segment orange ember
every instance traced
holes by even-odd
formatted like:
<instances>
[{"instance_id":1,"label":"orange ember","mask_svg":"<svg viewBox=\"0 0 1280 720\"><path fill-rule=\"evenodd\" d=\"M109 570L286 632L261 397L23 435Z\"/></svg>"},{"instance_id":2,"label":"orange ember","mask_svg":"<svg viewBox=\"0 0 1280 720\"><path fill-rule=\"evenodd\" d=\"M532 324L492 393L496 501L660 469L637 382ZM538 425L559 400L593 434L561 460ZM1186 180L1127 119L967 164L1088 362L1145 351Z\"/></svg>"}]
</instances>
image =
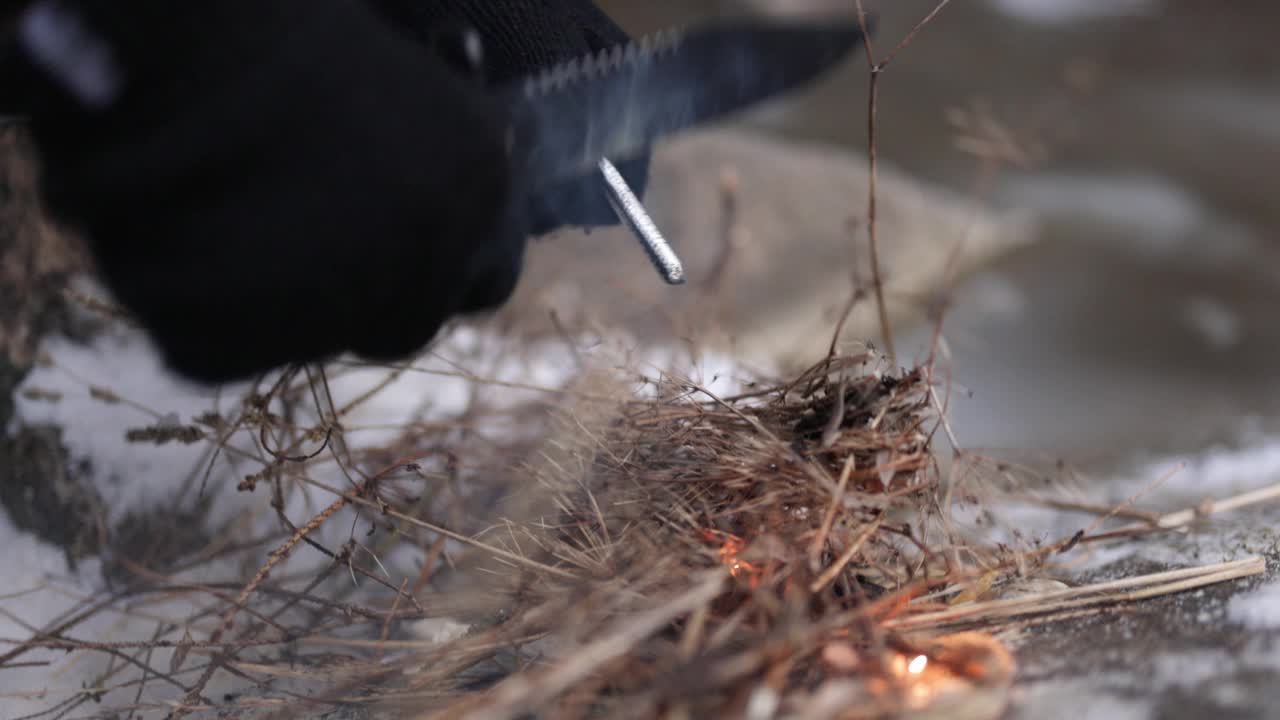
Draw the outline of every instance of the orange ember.
<instances>
[{"instance_id":1,"label":"orange ember","mask_svg":"<svg viewBox=\"0 0 1280 720\"><path fill-rule=\"evenodd\" d=\"M759 586L761 580L759 568L755 565L739 558L740 553L745 549L747 544L746 540L731 533L712 529L700 529L700 533L705 541L713 545L718 545L718 555L722 564L729 568L731 576L737 579L745 578L753 589Z\"/></svg>"}]
</instances>

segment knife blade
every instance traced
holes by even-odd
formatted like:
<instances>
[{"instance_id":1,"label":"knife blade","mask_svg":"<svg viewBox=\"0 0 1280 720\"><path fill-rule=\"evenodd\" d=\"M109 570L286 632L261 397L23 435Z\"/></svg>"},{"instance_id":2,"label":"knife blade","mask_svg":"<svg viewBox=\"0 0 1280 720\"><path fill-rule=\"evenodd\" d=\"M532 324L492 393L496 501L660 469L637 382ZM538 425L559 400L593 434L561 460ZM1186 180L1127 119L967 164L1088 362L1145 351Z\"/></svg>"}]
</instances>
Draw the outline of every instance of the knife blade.
<instances>
[{"instance_id":1,"label":"knife blade","mask_svg":"<svg viewBox=\"0 0 1280 720\"><path fill-rule=\"evenodd\" d=\"M863 41L862 29L855 20L832 23L802 22L733 22L668 32L559 65L500 90L513 113L510 134L514 161L531 187L540 187L597 170L602 159L622 161L639 154L665 136L718 120L811 82L842 60Z\"/></svg>"}]
</instances>

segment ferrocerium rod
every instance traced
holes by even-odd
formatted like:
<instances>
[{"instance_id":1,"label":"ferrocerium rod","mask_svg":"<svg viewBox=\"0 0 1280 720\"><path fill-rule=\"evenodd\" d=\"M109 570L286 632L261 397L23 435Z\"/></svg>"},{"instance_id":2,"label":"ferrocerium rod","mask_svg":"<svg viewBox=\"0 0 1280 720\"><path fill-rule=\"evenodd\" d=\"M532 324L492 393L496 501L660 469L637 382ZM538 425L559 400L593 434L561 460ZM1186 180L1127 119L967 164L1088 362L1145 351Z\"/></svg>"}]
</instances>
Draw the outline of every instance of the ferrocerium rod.
<instances>
[{"instance_id":1,"label":"ferrocerium rod","mask_svg":"<svg viewBox=\"0 0 1280 720\"><path fill-rule=\"evenodd\" d=\"M606 158L602 158L599 164L610 203L620 219L638 239L653 265L668 284L677 285L686 282L683 265L624 178L614 165Z\"/></svg>"}]
</instances>

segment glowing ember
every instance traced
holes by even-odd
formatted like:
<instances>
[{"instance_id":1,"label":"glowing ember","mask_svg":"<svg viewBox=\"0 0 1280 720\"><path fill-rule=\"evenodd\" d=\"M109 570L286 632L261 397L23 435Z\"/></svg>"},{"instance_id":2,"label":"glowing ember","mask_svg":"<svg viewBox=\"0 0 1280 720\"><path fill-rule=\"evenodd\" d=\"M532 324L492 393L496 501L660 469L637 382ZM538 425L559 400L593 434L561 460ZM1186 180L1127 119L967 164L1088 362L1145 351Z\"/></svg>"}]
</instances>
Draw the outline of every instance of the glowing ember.
<instances>
[{"instance_id":1,"label":"glowing ember","mask_svg":"<svg viewBox=\"0 0 1280 720\"><path fill-rule=\"evenodd\" d=\"M963 702L976 708L990 702L1003 708L1015 669L1012 653L992 636L978 633L959 633L953 635L931 639L926 646L919 647L926 653L907 654L892 651L886 658L885 675L868 677L868 687L872 694L891 702L899 702L904 710L919 711L945 703L949 707L958 707L951 703ZM824 652L824 658L832 668L839 668L831 659L839 660L838 654ZM999 717L983 711L977 716L962 713L966 717Z\"/></svg>"},{"instance_id":2,"label":"glowing ember","mask_svg":"<svg viewBox=\"0 0 1280 720\"><path fill-rule=\"evenodd\" d=\"M756 567L750 563L730 556L724 558L724 562L729 566L731 576L735 578L741 578L747 575L752 582L753 587L757 584L759 579Z\"/></svg>"},{"instance_id":3,"label":"glowing ember","mask_svg":"<svg viewBox=\"0 0 1280 720\"><path fill-rule=\"evenodd\" d=\"M759 582L759 569L753 564L738 558L738 554L746 548L746 541L742 538L727 532L705 529L700 531L704 539L711 543L719 544L718 553L721 562L730 569L730 574L735 578L747 577L754 588Z\"/></svg>"}]
</instances>

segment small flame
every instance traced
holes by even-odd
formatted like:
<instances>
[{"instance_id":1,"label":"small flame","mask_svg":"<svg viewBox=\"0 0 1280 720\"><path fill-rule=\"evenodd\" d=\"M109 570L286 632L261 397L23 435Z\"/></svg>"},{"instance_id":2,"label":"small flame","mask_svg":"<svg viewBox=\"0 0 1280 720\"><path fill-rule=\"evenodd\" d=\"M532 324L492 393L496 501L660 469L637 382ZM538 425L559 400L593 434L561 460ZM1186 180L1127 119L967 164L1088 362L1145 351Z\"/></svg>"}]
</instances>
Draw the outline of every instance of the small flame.
<instances>
[{"instance_id":1,"label":"small flame","mask_svg":"<svg viewBox=\"0 0 1280 720\"><path fill-rule=\"evenodd\" d=\"M734 548L730 546L725 546L721 551L722 560L730 569L730 575L738 579L744 575L756 576L757 568L751 563L739 559L735 556L740 548Z\"/></svg>"},{"instance_id":2,"label":"small flame","mask_svg":"<svg viewBox=\"0 0 1280 720\"><path fill-rule=\"evenodd\" d=\"M910 653L891 651L883 659L883 673L872 673L868 680L868 687L872 693L890 702L901 704L903 710L920 711L951 697L983 687L1010 687L1015 673L1015 666L1011 652L993 636L977 633L960 633L931 640L926 655L918 649ZM839 668L829 657L824 653L829 665Z\"/></svg>"},{"instance_id":3,"label":"small flame","mask_svg":"<svg viewBox=\"0 0 1280 720\"><path fill-rule=\"evenodd\" d=\"M742 538L726 532L716 530L704 529L701 534L707 541L719 544L718 554L722 563L729 568L731 576L735 578L747 577L754 587L759 581L759 569L752 563L742 560L736 556L746 548L746 541Z\"/></svg>"}]
</instances>

